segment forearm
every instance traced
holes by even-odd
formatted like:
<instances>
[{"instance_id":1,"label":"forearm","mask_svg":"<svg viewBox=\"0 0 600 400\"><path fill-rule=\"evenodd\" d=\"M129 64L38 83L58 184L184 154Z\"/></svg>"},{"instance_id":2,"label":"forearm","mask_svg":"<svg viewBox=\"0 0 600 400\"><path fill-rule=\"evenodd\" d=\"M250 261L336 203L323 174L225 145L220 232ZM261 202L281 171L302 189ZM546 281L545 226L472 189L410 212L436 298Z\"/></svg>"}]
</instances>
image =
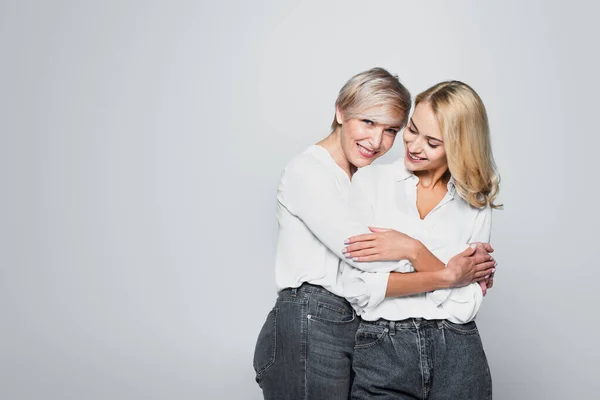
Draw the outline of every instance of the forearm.
<instances>
[{"instance_id":1,"label":"forearm","mask_svg":"<svg viewBox=\"0 0 600 400\"><path fill-rule=\"evenodd\" d=\"M432 271L409 273L404 273L392 272L389 276L385 297L399 297L428 292L440 289L450 288L451 284L451 280L445 272L445 269L437 271Z\"/></svg>"},{"instance_id":2,"label":"forearm","mask_svg":"<svg viewBox=\"0 0 600 400\"><path fill-rule=\"evenodd\" d=\"M421 272L431 272L443 270L445 268L445 264L432 253L421 241L415 240L414 248L415 247L413 258L410 260L415 270Z\"/></svg>"}]
</instances>

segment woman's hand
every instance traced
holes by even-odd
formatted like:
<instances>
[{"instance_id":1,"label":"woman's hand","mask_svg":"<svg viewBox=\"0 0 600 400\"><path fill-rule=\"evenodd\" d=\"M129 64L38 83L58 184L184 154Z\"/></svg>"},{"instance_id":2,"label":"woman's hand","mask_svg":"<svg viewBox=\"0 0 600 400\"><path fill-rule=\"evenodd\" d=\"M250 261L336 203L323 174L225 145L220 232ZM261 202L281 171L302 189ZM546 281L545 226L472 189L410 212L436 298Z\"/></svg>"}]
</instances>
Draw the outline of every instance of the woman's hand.
<instances>
[{"instance_id":1,"label":"woman's hand","mask_svg":"<svg viewBox=\"0 0 600 400\"><path fill-rule=\"evenodd\" d=\"M484 258L495 250L487 243L475 243L476 249L475 255L479 255ZM493 280L494 272L493 272L482 280L478 281L479 284L482 290L483 296L487 295L487 291L493 286ZM494 264L494 269L498 265Z\"/></svg>"},{"instance_id":2,"label":"woman's hand","mask_svg":"<svg viewBox=\"0 0 600 400\"><path fill-rule=\"evenodd\" d=\"M488 277L481 281L479 281L479 283L482 289L483 295L484 297L487 293L487 289L488 290L493 287L494 281L494 276L495 272L492 272Z\"/></svg>"},{"instance_id":3,"label":"woman's hand","mask_svg":"<svg viewBox=\"0 0 600 400\"><path fill-rule=\"evenodd\" d=\"M493 284L493 280L495 272L492 272L491 274L487 276L482 280L478 281L479 284L482 290L483 296L485 296L488 290L492 288ZM490 244L486 243L479 243L475 243L476 247L476 255L478 254L483 257L494 251ZM497 264L496 262L494 265L494 271Z\"/></svg>"},{"instance_id":4,"label":"woman's hand","mask_svg":"<svg viewBox=\"0 0 600 400\"><path fill-rule=\"evenodd\" d=\"M487 280L483 280L478 282L481 288L484 297L487 293L487 288L488 290L487 284Z\"/></svg>"},{"instance_id":5,"label":"woman's hand","mask_svg":"<svg viewBox=\"0 0 600 400\"><path fill-rule=\"evenodd\" d=\"M419 242L413 238L405 234L395 230L380 228L369 227L372 233L355 236L346 240L347 247L343 250L345 256L359 262L380 261L414 260L419 247Z\"/></svg>"},{"instance_id":6,"label":"woman's hand","mask_svg":"<svg viewBox=\"0 0 600 400\"><path fill-rule=\"evenodd\" d=\"M489 253L494 251L492 247L486 243L477 243L468 247L466 250L451 258L447 265L446 270L449 276L450 283L450 287L460 287L465 286L473 282L483 282L482 289L484 296L490 286L487 283L493 284L493 277L491 281L489 279L495 271L496 263Z\"/></svg>"}]
</instances>

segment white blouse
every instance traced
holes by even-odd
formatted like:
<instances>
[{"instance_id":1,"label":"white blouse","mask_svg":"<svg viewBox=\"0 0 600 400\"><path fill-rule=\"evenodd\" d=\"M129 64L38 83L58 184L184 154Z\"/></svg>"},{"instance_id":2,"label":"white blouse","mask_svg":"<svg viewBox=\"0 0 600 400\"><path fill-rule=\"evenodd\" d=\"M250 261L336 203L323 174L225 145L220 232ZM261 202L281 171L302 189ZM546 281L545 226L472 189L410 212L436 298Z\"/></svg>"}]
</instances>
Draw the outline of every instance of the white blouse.
<instances>
[{"instance_id":1,"label":"white blouse","mask_svg":"<svg viewBox=\"0 0 600 400\"><path fill-rule=\"evenodd\" d=\"M321 146L313 145L290 161L285 168L278 186L277 199L277 217L279 228L275 265L275 278L278 291L287 288L297 288L304 282L322 286L337 295L343 296L343 289L340 278L340 264L343 257L344 240L352 236L369 232L367 225L359 222L349 203L350 180L342 168L338 166L327 150ZM352 266L368 271L377 270L391 271L398 267L399 262L380 262L358 263L351 261ZM374 274L365 281L383 281L386 277Z\"/></svg>"},{"instance_id":2,"label":"white blouse","mask_svg":"<svg viewBox=\"0 0 600 400\"><path fill-rule=\"evenodd\" d=\"M394 229L418 239L445 264L453 256L466 249L467 245L474 242L489 242L491 230L491 207L477 208L471 206L456 193L454 180L450 179L445 197L422 221L416 205L419 178L405 168L404 159L387 165L373 165L362 168L353 176L350 198L358 218L366 225ZM483 299L482 290L477 282L461 288L444 289L422 294L385 299L389 271L409 273L415 270L409 262L399 264L396 268L390 268L391 264L365 272L346 264L342 269L344 294L363 319L372 321L380 318L396 321L408 318L445 319L455 323L465 323L474 319Z\"/></svg>"}]
</instances>

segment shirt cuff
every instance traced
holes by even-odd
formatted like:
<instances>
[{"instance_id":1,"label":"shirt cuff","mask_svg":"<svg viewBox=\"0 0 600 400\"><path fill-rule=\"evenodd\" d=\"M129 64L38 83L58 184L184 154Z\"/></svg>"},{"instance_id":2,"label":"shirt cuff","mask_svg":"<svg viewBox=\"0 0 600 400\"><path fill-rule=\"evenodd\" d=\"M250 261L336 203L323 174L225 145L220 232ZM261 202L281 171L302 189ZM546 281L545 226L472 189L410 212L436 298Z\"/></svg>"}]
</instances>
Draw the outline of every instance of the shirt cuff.
<instances>
[{"instance_id":1,"label":"shirt cuff","mask_svg":"<svg viewBox=\"0 0 600 400\"><path fill-rule=\"evenodd\" d=\"M364 278L367 288L370 293L370 299L368 305L369 308L373 308L380 304L385 298L386 291L390 273L373 273L367 274Z\"/></svg>"},{"instance_id":2,"label":"shirt cuff","mask_svg":"<svg viewBox=\"0 0 600 400\"><path fill-rule=\"evenodd\" d=\"M368 273L362 272L359 276L355 276L347 280L344 286L344 295L348 301L352 304L358 315L364 314L365 309L374 307L383 301L387 288L387 284L389 273Z\"/></svg>"},{"instance_id":3,"label":"shirt cuff","mask_svg":"<svg viewBox=\"0 0 600 400\"><path fill-rule=\"evenodd\" d=\"M439 306L449 299L448 298L452 295L454 289L450 288L446 289L439 289L432 292L428 292L425 296L436 304L436 306Z\"/></svg>"},{"instance_id":4,"label":"shirt cuff","mask_svg":"<svg viewBox=\"0 0 600 400\"><path fill-rule=\"evenodd\" d=\"M415 272L414 267L410 261L406 260L400 260L396 266L397 267L393 270L396 272L408 273L409 272Z\"/></svg>"}]
</instances>

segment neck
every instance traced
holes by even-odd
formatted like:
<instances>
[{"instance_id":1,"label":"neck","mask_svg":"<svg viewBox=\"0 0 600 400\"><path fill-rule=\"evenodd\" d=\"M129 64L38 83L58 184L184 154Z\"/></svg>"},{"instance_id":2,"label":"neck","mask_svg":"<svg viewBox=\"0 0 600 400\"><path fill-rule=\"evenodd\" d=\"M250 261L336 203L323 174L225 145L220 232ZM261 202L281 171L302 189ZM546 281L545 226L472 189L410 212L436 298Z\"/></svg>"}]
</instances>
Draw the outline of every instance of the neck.
<instances>
[{"instance_id":1,"label":"neck","mask_svg":"<svg viewBox=\"0 0 600 400\"><path fill-rule=\"evenodd\" d=\"M442 168L434 170L418 171L413 173L419 178L419 186L425 189L432 190L439 188L440 184L445 187L450 179L450 174L448 168Z\"/></svg>"},{"instance_id":2,"label":"neck","mask_svg":"<svg viewBox=\"0 0 600 400\"><path fill-rule=\"evenodd\" d=\"M342 128L338 127L327 137L316 144L326 149L331 155L334 160L338 166L343 169L351 180L353 174L356 172L357 168L349 162L343 150L341 143L341 129Z\"/></svg>"}]
</instances>

